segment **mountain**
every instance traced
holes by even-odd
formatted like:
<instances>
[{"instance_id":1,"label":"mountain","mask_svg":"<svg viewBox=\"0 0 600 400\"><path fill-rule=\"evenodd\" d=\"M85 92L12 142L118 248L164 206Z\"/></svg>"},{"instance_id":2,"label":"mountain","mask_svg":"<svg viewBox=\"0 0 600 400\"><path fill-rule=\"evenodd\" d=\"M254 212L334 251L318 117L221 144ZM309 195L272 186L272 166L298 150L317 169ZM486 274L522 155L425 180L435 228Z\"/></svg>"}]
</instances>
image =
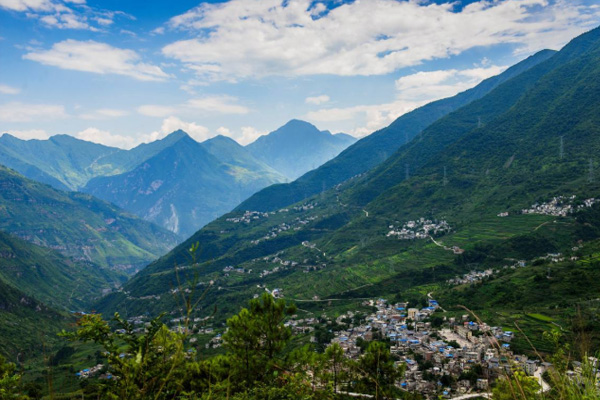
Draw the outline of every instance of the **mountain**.
<instances>
[{"instance_id":1,"label":"mountain","mask_svg":"<svg viewBox=\"0 0 600 400\"><path fill-rule=\"evenodd\" d=\"M425 293L447 279L493 262L496 267L513 264L517 259L530 262L549 253L571 254L573 248L600 238L599 205L594 203L600 196L600 183L596 172L600 147L600 29L596 29L573 40L559 52L501 84L480 99L464 106L422 131L421 135L398 149L387 161L369 172L305 200L270 212L236 210L209 224L172 251L142 270L120 290L98 302L100 309L136 313L174 309L177 301L168 293L173 287L198 273L199 282L212 283L201 302L202 310L216 306L222 318L245 299L268 289L280 288L288 299L302 302L302 307L312 312L322 312L323 301L406 294L418 291ZM421 225L434 226L437 232L419 236L415 234ZM197 241L200 250L194 259L188 251ZM555 214L569 205L576 213ZM148 295L160 296L160 301L144 301ZM521 212L535 204L540 207L531 212ZM406 174L406 160L414 163ZM583 218L580 213L587 210L591 213Z\"/></svg>"},{"instance_id":2,"label":"mountain","mask_svg":"<svg viewBox=\"0 0 600 400\"><path fill-rule=\"evenodd\" d=\"M160 151L129 172L109 177L98 177L91 180L83 190L88 193L113 203L136 214L146 220L154 222L178 234L189 235L208 222L230 210L257 190L284 179L276 171L255 159L241 146L234 141L224 137L217 137L202 143L198 143L183 132L177 131L166 138L171 144Z\"/></svg>"},{"instance_id":3,"label":"mountain","mask_svg":"<svg viewBox=\"0 0 600 400\"><path fill-rule=\"evenodd\" d=\"M89 262L75 261L64 256L56 251L35 245L0 231L0 280L55 309L70 310L78 310L86 307L102 295L102 291L109 291L121 282L117 273Z\"/></svg>"},{"instance_id":4,"label":"mountain","mask_svg":"<svg viewBox=\"0 0 600 400\"><path fill-rule=\"evenodd\" d=\"M16 170L28 177L53 186L62 190L75 190L83 186L87 181L93 177L106 172L106 167L97 162L104 157L125 151L110 147L77 139L67 135L57 135L45 140L22 140L5 133L0 138L0 164L7 166Z\"/></svg>"},{"instance_id":5,"label":"mountain","mask_svg":"<svg viewBox=\"0 0 600 400\"><path fill-rule=\"evenodd\" d=\"M252 155L286 176L289 180L294 180L305 173L318 167L335 157L343 150L356 141L354 137L344 134L333 135L328 131L320 131L313 125L307 122L298 120L291 120L280 128L266 135L260 137L254 142L246 146Z\"/></svg>"},{"instance_id":6,"label":"mountain","mask_svg":"<svg viewBox=\"0 0 600 400\"><path fill-rule=\"evenodd\" d=\"M38 357L59 341L57 333L66 328L73 320L64 314L50 307L30 296L0 280L0 338L0 354L5 356L12 360L24 360Z\"/></svg>"},{"instance_id":7,"label":"mountain","mask_svg":"<svg viewBox=\"0 0 600 400\"><path fill-rule=\"evenodd\" d=\"M90 261L104 267L127 270L139 268L174 246L178 240L177 236L157 226L142 220L112 205L86 194L60 191L41 183L30 180L10 169L0 166L0 230L10 233L35 244L57 250L63 254L76 260Z\"/></svg>"},{"instance_id":8,"label":"mountain","mask_svg":"<svg viewBox=\"0 0 600 400\"><path fill-rule=\"evenodd\" d=\"M553 56L555 52L550 50L543 50L515 65L498 75L485 80L473 88L449 98L436 101L403 115L387 127L375 132L353 144L334 158L318 168L307 173L291 183L275 185L262 190L251 197L239 206L237 210L250 210L271 211L299 201L321 192L355 176L366 172L384 161L400 147L410 141L424 129L442 117L463 106L483 97L496 87Z\"/></svg>"}]
</instances>

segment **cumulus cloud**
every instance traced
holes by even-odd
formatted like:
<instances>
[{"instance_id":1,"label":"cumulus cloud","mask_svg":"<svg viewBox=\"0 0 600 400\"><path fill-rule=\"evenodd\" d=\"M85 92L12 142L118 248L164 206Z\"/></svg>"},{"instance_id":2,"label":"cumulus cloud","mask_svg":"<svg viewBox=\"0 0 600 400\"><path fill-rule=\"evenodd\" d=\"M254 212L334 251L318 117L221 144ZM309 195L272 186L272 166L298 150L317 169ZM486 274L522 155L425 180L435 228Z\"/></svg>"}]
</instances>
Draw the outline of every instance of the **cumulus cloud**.
<instances>
[{"instance_id":1,"label":"cumulus cloud","mask_svg":"<svg viewBox=\"0 0 600 400\"><path fill-rule=\"evenodd\" d=\"M179 114L189 115L190 114L198 115L199 112L208 115L221 114L225 115L240 114L246 114L251 111L248 107L238 104L238 99L234 96L220 95L218 96L210 96L191 99L184 103L175 106L159 105L142 105L137 108L138 113L146 116L157 117L164 117L168 115Z\"/></svg>"},{"instance_id":2,"label":"cumulus cloud","mask_svg":"<svg viewBox=\"0 0 600 400\"><path fill-rule=\"evenodd\" d=\"M41 104L26 104L18 102L12 102L6 104L0 105L0 121L7 122L28 122L36 120L53 119L58 119L68 117L63 105Z\"/></svg>"},{"instance_id":3,"label":"cumulus cloud","mask_svg":"<svg viewBox=\"0 0 600 400\"><path fill-rule=\"evenodd\" d=\"M3 94L8 94L12 95L20 93L20 90L21 89L2 84L0 84L0 93Z\"/></svg>"},{"instance_id":4,"label":"cumulus cloud","mask_svg":"<svg viewBox=\"0 0 600 400\"><path fill-rule=\"evenodd\" d=\"M502 66L489 66L462 70L451 69L449 70L421 71L417 73L401 77L395 81L395 86L398 91L398 97L406 101L421 102L427 102L451 96L468 89L478 84L484 79L497 75L505 70L508 67Z\"/></svg>"},{"instance_id":5,"label":"cumulus cloud","mask_svg":"<svg viewBox=\"0 0 600 400\"><path fill-rule=\"evenodd\" d=\"M341 108L326 108L307 113L306 118L311 121L324 122L350 121L360 119L365 121L363 125L352 129L349 133L358 137L362 137L386 126L402 115L420 106L439 99L449 97L475 86L484 79L497 75L507 68L503 66L488 65L484 67L477 67L461 70L452 69L448 70L423 71L401 77L395 81L397 92L396 100L390 103L371 105L359 105Z\"/></svg>"},{"instance_id":6,"label":"cumulus cloud","mask_svg":"<svg viewBox=\"0 0 600 400\"><path fill-rule=\"evenodd\" d=\"M24 55L23 58L63 69L81 71L102 74L114 74L127 76L142 81L162 81L170 77L160 67L140 61L140 56L133 50L117 48L107 44L94 41L80 41L69 39L54 44L50 50L34 50Z\"/></svg>"},{"instance_id":7,"label":"cumulus cloud","mask_svg":"<svg viewBox=\"0 0 600 400\"><path fill-rule=\"evenodd\" d=\"M305 99L305 103L309 104L320 105L320 104L328 102L330 100L329 96L325 95L318 95L320 96L308 97Z\"/></svg>"},{"instance_id":8,"label":"cumulus cloud","mask_svg":"<svg viewBox=\"0 0 600 400\"><path fill-rule=\"evenodd\" d=\"M250 110L243 105L235 104L237 101L237 97L223 95L221 96L212 96L187 100L186 106L191 109L205 112L223 114L247 114Z\"/></svg>"},{"instance_id":9,"label":"cumulus cloud","mask_svg":"<svg viewBox=\"0 0 600 400\"><path fill-rule=\"evenodd\" d=\"M108 26L113 24L115 16L123 16L131 19L132 17L124 12L99 9L86 5L84 0L0 0L0 8L14 12L23 12L28 18L37 20L47 27L61 29L74 29L95 31L99 31Z\"/></svg>"},{"instance_id":10,"label":"cumulus cloud","mask_svg":"<svg viewBox=\"0 0 600 400\"><path fill-rule=\"evenodd\" d=\"M90 127L82 131L78 132L75 136L79 139L96 143L102 144L107 146L116 147L127 149L134 147L137 143L136 139L133 137L115 134L92 127Z\"/></svg>"},{"instance_id":11,"label":"cumulus cloud","mask_svg":"<svg viewBox=\"0 0 600 400\"><path fill-rule=\"evenodd\" d=\"M233 136L236 141L242 145L246 145L253 142L261 136L265 135L269 132L264 131L260 131L250 126L245 126L241 128L241 134Z\"/></svg>"},{"instance_id":12,"label":"cumulus cloud","mask_svg":"<svg viewBox=\"0 0 600 400\"><path fill-rule=\"evenodd\" d=\"M160 131L150 134L151 139L153 137L161 138L172 132L180 129L184 131L196 141L201 142L215 136L215 133L211 133L209 129L194 122L186 122L176 117L171 116L163 120Z\"/></svg>"},{"instance_id":13,"label":"cumulus cloud","mask_svg":"<svg viewBox=\"0 0 600 400\"><path fill-rule=\"evenodd\" d=\"M152 105L143 105L138 107L137 108L137 112L142 115L153 117L165 117L172 114L176 112L175 108L170 106Z\"/></svg>"},{"instance_id":14,"label":"cumulus cloud","mask_svg":"<svg viewBox=\"0 0 600 400\"><path fill-rule=\"evenodd\" d=\"M96 120L121 117L129 115L128 111L116 109L109 109L105 108L103 109L99 109L89 113L85 113L78 116L83 119L92 120Z\"/></svg>"},{"instance_id":15,"label":"cumulus cloud","mask_svg":"<svg viewBox=\"0 0 600 400\"><path fill-rule=\"evenodd\" d=\"M478 1L459 9L455 2L439 4L421 1L371 0L346 3L329 10L320 2L309 0L284 1L280 0L234 0L223 3L203 3L183 14L170 19L166 26L171 29L192 31L197 37L171 43L162 49L163 55L179 60L204 80L232 80L276 75L297 76L319 74L329 74L345 76L387 74L404 67L417 65L429 60L446 58L476 47L493 45L501 43L515 45L516 51L531 52L546 47L557 48L564 44L566 38L571 38L596 25L600 19L600 9L572 0L532 0Z\"/></svg>"}]
</instances>

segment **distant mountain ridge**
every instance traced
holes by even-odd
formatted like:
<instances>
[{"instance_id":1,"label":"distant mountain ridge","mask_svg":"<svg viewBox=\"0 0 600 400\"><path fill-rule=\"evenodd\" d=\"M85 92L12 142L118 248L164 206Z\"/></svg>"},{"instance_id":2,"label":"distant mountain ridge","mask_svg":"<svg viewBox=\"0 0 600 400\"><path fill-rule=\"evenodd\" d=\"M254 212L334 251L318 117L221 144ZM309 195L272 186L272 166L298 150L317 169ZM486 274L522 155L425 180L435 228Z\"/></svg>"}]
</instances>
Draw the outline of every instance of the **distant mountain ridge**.
<instances>
[{"instance_id":1,"label":"distant mountain ridge","mask_svg":"<svg viewBox=\"0 0 600 400\"><path fill-rule=\"evenodd\" d=\"M320 166L337 155L346 148L358 140L348 134L332 134L328 131L320 131L313 125L307 122L294 119L269 134L260 137L254 142L245 147L258 159L264 162L283 174L292 181L307 172Z\"/></svg>"},{"instance_id":2,"label":"distant mountain ridge","mask_svg":"<svg viewBox=\"0 0 600 400\"><path fill-rule=\"evenodd\" d=\"M167 146L129 172L113 176L93 178L86 186L83 191L118 205L148 220L156 223L178 234L189 235L205 224L231 209L256 191L273 183L282 181L283 177L267 165L256 160L240 145L232 139L221 136L199 143L181 131L176 131L163 140L170 141L171 145Z\"/></svg>"},{"instance_id":3,"label":"distant mountain ridge","mask_svg":"<svg viewBox=\"0 0 600 400\"><path fill-rule=\"evenodd\" d=\"M159 140L138 146L130 150L124 150L84 141L65 135L54 136L47 140L22 140L8 134L0 136L0 163L16 170L27 177L52 186L60 190L78 190L111 202L145 219L156 223L178 234L190 235L205 224L231 210L254 193L268 186L288 180L290 176L300 174L330 159L355 140L352 136L319 131L314 125L294 119L281 128L245 147L225 136L217 136L200 143L180 129Z\"/></svg>"}]
</instances>

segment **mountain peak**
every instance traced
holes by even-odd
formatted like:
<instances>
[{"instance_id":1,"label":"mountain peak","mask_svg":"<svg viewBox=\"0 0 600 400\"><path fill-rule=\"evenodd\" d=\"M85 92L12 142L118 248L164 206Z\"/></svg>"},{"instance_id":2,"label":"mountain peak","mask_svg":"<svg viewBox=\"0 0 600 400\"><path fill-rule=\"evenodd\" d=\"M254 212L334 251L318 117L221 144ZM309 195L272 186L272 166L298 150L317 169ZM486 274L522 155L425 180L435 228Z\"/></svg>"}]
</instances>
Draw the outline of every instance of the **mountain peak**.
<instances>
[{"instance_id":1,"label":"mountain peak","mask_svg":"<svg viewBox=\"0 0 600 400\"><path fill-rule=\"evenodd\" d=\"M164 139L173 140L179 140L186 137L190 137L188 133L180 129L179 129L172 132L166 136L162 139L160 140L166 140Z\"/></svg>"}]
</instances>

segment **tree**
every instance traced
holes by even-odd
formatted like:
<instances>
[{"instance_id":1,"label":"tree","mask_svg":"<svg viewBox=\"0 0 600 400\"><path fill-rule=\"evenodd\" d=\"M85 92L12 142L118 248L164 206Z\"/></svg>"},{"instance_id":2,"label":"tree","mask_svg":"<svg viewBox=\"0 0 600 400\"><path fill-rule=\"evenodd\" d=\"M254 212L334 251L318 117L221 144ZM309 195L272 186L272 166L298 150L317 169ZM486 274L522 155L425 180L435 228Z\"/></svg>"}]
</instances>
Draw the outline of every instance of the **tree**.
<instances>
[{"instance_id":1,"label":"tree","mask_svg":"<svg viewBox=\"0 0 600 400\"><path fill-rule=\"evenodd\" d=\"M328 347L325 352L325 359L327 367L333 380L333 389L334 393L337 393L338 383L339 385L339 380L344 371L345 365L345 361L344 352L338 343L334 343L334 344Z\"/></svg>"},{"instance_id":2,"label":"tree","mask_svg":"<svg viewBox=\"0 0 600 400\"><path fill-rule=\"evenodd\" d=\"M523 399L521 400L533 399L540 388L537 378L528 376L522 371L515 371L512 375L498 380L492 391L494 400L506 400Z\"/></svg>"},{"instance_id":3,"label":"tree","mask_svg":"<svg viewBox=\"0 0 600 400\"><path fill-rule=\"evenodd\" d=\"M115 312L114 321L118 330L113 331L107 322L98 314L85 315L77 322L78 328L76 332L68 333L63 331L61 335L73 340L96 343L102 346L107 357L109 365L109 371L114 378L98 385L95 390L99 391L98 396L110 399L126 398L131 399L142 399L151 398L156 400L176 397L182 391L182 384L179 378L184 370L187 360L184 348L185 335L173 332L160 322L160 316L152 320L144 333L135 333L133 325L122 319L119 314Z\"/></svg>"},{"instance_id":4,"label":"tree","mask_svg":"<svg viewBox=\"0 0 600 400\"><path fill-rule=\"evenodd\" d=\"M21 375L16 372L16 367L14 363L7 362L4 357L0 356L0 399L8 399L25 400L30 398L22 393Z\"/></svg>"},{"instance_id":5,"label":"tree","mask_svg":"<svg viewBox=\"0 0 600 400\"><path fill-rule=\"evenodd\" d=\"M296 309L295 305L287 305L284 299L275 300L269 293L264 293L260 298L251 300L248 308L242 309L240 313L227 320L228 330L223 337L226 346L234 359L242 370L241 378L245 380L247 385L252 385L254 381L259 380L274 369L282 369L277 364L276 356L280 353L291 338L292 334L289 327L284 326L284 321L286 317L295 313Z\"/></svg>"},{"instance_id":6,"label":"tree","mask_svg":"<svg viewBox=\"0 0 600 400\"><path fill-rule=\"evenodd\" d=\"M393 397L397 390L395 386L396 380L402 377L403 371L396 368L392 359L389 349L385 343L377 342L371 342L365 353L358 363L358 370L362 377L360 387L375 395L375 399L381 399Z\"/></svg>"}]
</instances>

